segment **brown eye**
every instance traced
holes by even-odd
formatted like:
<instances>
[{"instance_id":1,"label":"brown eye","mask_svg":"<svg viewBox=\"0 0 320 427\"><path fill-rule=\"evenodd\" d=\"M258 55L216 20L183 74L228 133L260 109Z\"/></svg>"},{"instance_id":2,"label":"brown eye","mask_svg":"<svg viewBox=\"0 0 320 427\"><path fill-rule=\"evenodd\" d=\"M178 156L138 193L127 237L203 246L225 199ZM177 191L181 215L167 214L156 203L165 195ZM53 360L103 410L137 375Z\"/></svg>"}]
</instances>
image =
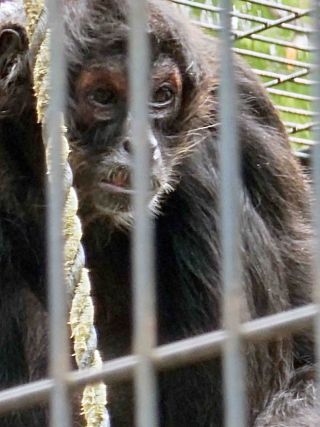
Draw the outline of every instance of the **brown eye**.
<instances>
[{"instance_id":1,"label":"brown eye","mask_svg":"<svg viewBox=\"0 0 320 427\"><path fill-rule=\"evenodd\" d=\"M115 101L115 93L110 90L102 88L98 88L88 93L88 98L89 102L98 106L102 106L105 107L111 104Z\"/></svg>"},{"instance_id":2,"label":"brown eye","mask_svg":"<svg viewBox=\"0 0 320 427\"><path fill-rule=\"evenodd\" d=\"M161 86L154 92L153 96L152 105L156 108L160 108L165 107L170 105L174 99L175 94L171 86L170 86L166 84Z\"/></svg>"}]
</instances>

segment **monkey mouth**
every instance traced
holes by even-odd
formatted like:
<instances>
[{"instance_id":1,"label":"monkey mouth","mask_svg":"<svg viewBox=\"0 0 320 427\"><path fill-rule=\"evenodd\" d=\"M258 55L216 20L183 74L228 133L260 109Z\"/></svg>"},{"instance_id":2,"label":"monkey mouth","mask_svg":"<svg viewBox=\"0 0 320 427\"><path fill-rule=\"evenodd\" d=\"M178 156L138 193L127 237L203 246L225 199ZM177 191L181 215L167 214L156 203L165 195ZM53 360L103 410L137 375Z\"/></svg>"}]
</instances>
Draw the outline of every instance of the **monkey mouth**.
<instances>
[{"instance_id":1,"label":"monkey mouth","mask_svg":"<svg viewBox=\"0 0 320 427\"><path fill-rule=\"evenodd\" d=\"M102 190L112 193L127 195L132 195L136 192L132 187L131 178L131 174L128 169L120 168L115 169L110 169L107 174L100 179L99 186ZM157 191L161 185L158 179L153 176L150 181L150 193L153 193Z\"/></svg>"},{"instance_id":2,"label":"monkey mouth","mask_svg":"<svg viewBox=\"0 0 320 427\"><path fill-rule=\"evenodd\" d=\"M133 192L131 185L131 180L129 172L125 169L121 168L115 169L110 169L106 175L101 179L99 185L101 189L108 191L112 193L132 194Z\"/></svg>"}]
</instances>

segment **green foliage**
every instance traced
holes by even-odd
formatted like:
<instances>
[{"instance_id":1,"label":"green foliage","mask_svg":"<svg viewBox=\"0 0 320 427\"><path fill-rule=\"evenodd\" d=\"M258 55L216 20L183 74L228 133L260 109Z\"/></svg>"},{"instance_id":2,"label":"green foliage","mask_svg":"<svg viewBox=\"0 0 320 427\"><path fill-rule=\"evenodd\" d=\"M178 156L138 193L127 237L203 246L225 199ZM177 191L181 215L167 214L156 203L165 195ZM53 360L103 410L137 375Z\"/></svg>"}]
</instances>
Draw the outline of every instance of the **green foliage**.
<instances>
[{"instance_id":1,"label":"green foliage","mask_svg":"<svg viewBox=\"0 0 320 427\"><path fill-rule=\"evenodd\" d=\"M309 64L312 60L310 50L310 38L311 18L306 15L286 23L289 27L274 25L278 20L291 16L294 11L305 12L310 6L309 0L271 0L263 2L253 0L249 1L235 0L233 7L235 14L232 19L232 27L239 39L235 38L235 48L239 49L251 67L260 75L263 82L271 89L270 93L275 105L279 107L280 114L283 120L287 125L289 134L295 126L307 125L312 122L312 103L310 98L312 86L310 82L309 67L304 68L302 64ZM201 23L209 34L216 34L216 28L220 22L218 11L214 12L205 11L195 6L191 11L192 16ZM302 72L306 70L306 74L295 80L291 78L288 82L279 83L275 76L289 76L297 72ZM203 7L219 7L219 0L198 0L197 3ZM311 134L309 130L291 133L294 137L311 139ZM281 10L281 5L287 6L287 10ZM279 5L280 9L276 7L270 7L270 4ZM243 37L243 33L251 32L247 37ZM265 23L267 28L260 31ZM262 59L261 53L267 55ZM290 26L294 26L293 30Z\"/></svg>"}]
</instances>

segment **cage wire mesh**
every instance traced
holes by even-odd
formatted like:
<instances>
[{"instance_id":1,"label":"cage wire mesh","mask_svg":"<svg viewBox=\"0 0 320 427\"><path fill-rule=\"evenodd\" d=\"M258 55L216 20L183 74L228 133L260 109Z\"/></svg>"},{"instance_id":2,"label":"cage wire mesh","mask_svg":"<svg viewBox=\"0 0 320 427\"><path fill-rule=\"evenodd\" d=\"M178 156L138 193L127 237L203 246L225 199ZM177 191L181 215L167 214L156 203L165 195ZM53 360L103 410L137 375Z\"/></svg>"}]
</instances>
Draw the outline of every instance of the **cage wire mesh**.
<instances>
[{"instance_id":1,"label":"cage wire mesh","mask_svg":"<svg viewBox=\"0 0 320 427\"><path fill-rule=\"evenodd\" d=\"M311 44L312 26L310 15L310 3L306 0L284 0L280 2L260 0L234 0L232 16L232 33L234 37L234 51L245 57L248 63L261 78L280 114L287 128L289 136L295 150L300 151L313 145L312 133L316 114L311 110L314 99L312 95L313 88L311 54L313 49ZM221 348L227 337L225 331L216 331L201 337L193 337L177 344L170 344L154 350L152 361L157 368L183 365L187 360L193 360L197 351L199 359L221 352ZM301 307L288 313L281 313L271 316L267 319L259 319L243 324L240 332L242 338L253 340L270 337L285 327L287 332L302 324L309 325L319 311L315 303L305 307ZM186 12L196 24L201 26L209 35L214 35L219 31L221 24L221 8L218 0L191 1L187 0L171 0ZM46 399L53 389L54 383L51 379L10 390L0 392L0 413L5 411ZM109 378L117 377L129 378L138 364L136 356L132 355L115 362L106 362L101 372L75 372L68 375L68 384L70 388L103 378L108 382ZM145 425L150 425L147 420Z\"/></svg>"},{"instance_id":2,"label":"cage wire mesh","mask_svg":"<svg viewBox=\"0 0 320 427\"><path fill-rule=\"evenodd\" d=\"M312 137L312 131L315 116L312 110L312 71L312 24L310 14L310 2L306 0L283 0L279 1L251 0L246 1L237 0L233 1L232 23L232 31L234 39L234 51L242 56L253 69L263 82L286 127L294 150L302 157L304 151L314 144ZM202 27L209 35L215 35L219 30L221 23L221 8L218 0L201 0L197 1L179 0L172 0L181 9L198 25Z\"/></svg>"}]
</instances>

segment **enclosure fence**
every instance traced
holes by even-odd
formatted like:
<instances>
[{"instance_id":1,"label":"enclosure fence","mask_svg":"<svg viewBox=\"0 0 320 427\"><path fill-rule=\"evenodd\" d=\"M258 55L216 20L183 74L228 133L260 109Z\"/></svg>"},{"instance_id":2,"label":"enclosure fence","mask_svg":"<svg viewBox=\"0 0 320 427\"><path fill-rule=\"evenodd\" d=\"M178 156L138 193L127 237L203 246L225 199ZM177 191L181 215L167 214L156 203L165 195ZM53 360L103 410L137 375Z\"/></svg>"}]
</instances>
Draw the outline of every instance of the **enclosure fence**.
<instances>
[{"instance_id":1,"label":"enclosure fence","mask_svg":"<svg viewBox=\"0 0 320 427\"><path fill-rule=\"evenodd\" d=\"M219 11L222 46L221 57L221 82L220 99L222 107L221 113L222 223L223 279L225 292L224 305L224 329L156 347L156 327L153 228L147 206L148 180L148 105L149 91L147 87L149 63L149 49L146 35L147 21L147 0L131 0L130 27L130 107L133 119L133 144L136 148L135 152L134 185L137 190L134 201L134 215L135 219L133 252L134 270L133 276L134 302L134 354L103 363L102 370L93 369L70 371L67 319L67 301L63 275L63 241L62 236L63 186L60 160L61 156L60 114L64 109L65 80L63 52L64 29L61 17L63 0L48 1L49 24L51 31L51 74L52 96L50 101L49 136L52 147L52 173L49 191L49 227L50 347L50 378L0 392L0 414L46 401L51 401L51 427L71 427L69 395L74 389L87 383L102 380L109 384L133 377L135 385L136 407L136 422L138 427L158 427L157 407L156 372L198 361L206 360L214 355L223 354L226 427L241 427L246 425L244 384L245 370L241 355L241 343L264 341L280 335L284 336L314 326L318 358L320 354L320 146L316 145L314 152L314 186L315 190L314 221L317 239L314 261L315 296L312 304L240 324L240 302L241 266L238 252L239 224L238 207L239 163L236 122L236 94L232 70L231 16L253 20L257 27L244 33L234 33L236 38L250 37L255 40L270 41L267 36L261 35L264 31L274 25L300 32L308 31L291 22L309 12L262 0L252 0L248 2L257 5L271 6L285 14L272 23L263 18L254 18L232 11L231 0L222 0L219 8L191 1L173 0L181 5L199 7L204 11ZM262 70L257 73L267 78L266 85L272 94L278 94L282 89L273 89L278 83L290 80L305 84L303 77L312 70L312 96L302 95L309 101L314 100L313 124L320 121L320 2L316 0L313 6L314 26L314 38L314 64L287 60L286 64L300 69L287 75ZM320 127L314 126L312 141L320 141ZM297 124L288 125L294 135ZM271 41L290 47L290 42ZM201 24L208 29L215 24ZM284 96L299 96L293 92Z\"/></svg>"},{"instance_id":2,"label":"enclosure fence","mask_svg":"<svg viewBox=\"0 0 320 427\"><path fill-rule=\"evenodd\" d=\"M234 51L243 56L263 82L281 116L296 152L301 157L305 156L301 150L314 145L312 129L315 122L313 79L313 65L312 56L315 44L312 38L312 21L310 17L311 3L307 0L296 1L292 0L277 2L266 0L238 0L233 2L233 7L231 11L231 31L234 42ZM188 14L195 24L200 26L210 35L216 35L221 28L221 5L215 0L196 1L182 0L172 0Z\"/></svg>"}]
</instances>

